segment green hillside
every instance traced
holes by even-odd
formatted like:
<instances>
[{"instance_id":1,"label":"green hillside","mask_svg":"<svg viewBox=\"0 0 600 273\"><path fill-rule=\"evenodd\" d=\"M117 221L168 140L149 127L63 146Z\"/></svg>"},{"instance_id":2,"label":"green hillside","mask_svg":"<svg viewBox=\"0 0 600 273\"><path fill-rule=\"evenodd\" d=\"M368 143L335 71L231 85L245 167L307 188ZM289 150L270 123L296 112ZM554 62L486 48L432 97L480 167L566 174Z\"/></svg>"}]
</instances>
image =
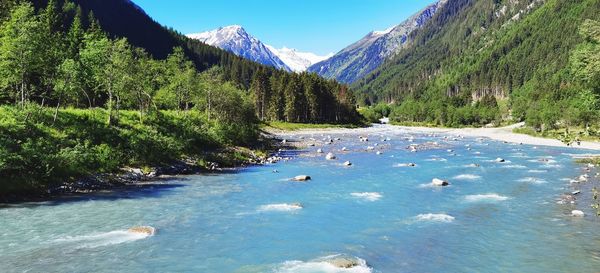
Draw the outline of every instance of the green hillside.
<instances>
[{"instance_id":1,"label":"green hillside","mask_svg":"<svg viewBox=\"0 0 600 273\"><path fill-rule=\"evenodd\" d=\"M583 68L575 66L576 59L599 54L597 50L591 49L583 56L576 54L577 50L597 44L597 40L590 38L586 31L598 25L584 23L588 19L600 21L600 0L551 0L545 1L455 0L448 3L424 29L416 31L413 44L377 70L354 85L360 102L367 104L382 102L397 104L391 115L398 121L413 121L455 126L470 124L483 124L499 120L502 114L506 118L510 112L502 112L497 100L508 99L513 119L526 120L538 128L556 126L559 122L578 123L585 122L590 111L595 110L581 105L590 100L597 102L598 85L578 76Z\"/></svg>"}]
</instances>

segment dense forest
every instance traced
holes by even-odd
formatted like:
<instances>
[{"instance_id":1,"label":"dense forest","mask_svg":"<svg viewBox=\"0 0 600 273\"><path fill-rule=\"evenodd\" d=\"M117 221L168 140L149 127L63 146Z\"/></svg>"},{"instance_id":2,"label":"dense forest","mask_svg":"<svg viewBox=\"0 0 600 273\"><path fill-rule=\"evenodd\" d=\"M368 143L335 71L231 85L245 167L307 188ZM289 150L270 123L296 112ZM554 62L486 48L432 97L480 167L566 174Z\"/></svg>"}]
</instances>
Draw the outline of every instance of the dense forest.
<instances>
[{"instance_id":1,"label":"dense forest","mask_svg":"<svg viewBox=\"0 0 600 273\"><path fill-rule=\"evenodd\" d=\"M498 122L502 119L524 120L539 130L565 125L585 125L597 119L599 87L597 81L598 53L598 22L600 18L600 0L549 0L545 1L527 0L516 1L488 0L455 0L448 2L424 28L413 33L411 39L411 46L400 53L373 73L355 84L358 100L360 104L392 103L390 113L395 121L424 122L446 126L479 125Z\"/></svg>"},{"instance_id":2,"label":"dense forest","mask_svg":"<svg viewBox=\"0 0 600 273\"><path fill-rule=\"evenodd\" d=\"M18 192L42 191L50 185L102 172L113 172L124 166L154 166L185 158L200 158L215 150L236 146L253 147L258 143L260 121L272 121L346 123L359 122L354 99L347 87L311 74L292 74L247 61L220 50L186 38L172 31L162 31L177 41L166 55L156 47L150 47L153 53L131 43L129 39L105 31L105 26L95 12L70 1L51 0L45 5L23 1L1 0L0 21L0 195ZM130 1L117 1L140 13Z\"/></svg>"}]
</instances>

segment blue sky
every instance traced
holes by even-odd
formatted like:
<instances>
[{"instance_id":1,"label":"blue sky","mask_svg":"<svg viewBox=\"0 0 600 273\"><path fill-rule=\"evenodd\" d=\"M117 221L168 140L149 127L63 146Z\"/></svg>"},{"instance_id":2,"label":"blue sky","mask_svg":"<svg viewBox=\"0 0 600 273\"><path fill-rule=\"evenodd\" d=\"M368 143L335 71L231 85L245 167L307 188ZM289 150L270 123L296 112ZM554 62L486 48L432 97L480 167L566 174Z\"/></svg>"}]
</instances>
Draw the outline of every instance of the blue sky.
<instances>
[{"instance_id":1,"label":"blue sky","mask_svg":"<svg viewBox=\"0 0 600 273\"><path fill-rule=\"evenodd\" d=\"M132 0L141 7L152 17L161 24L172 27L185 34L205 31L228 25L241 25L252 35L264 42L278 48L285 46L319 54L325 54L338 51L363 37L372 30L383 30L397 24L436 0Z\"/></svg>"}]
</instances>

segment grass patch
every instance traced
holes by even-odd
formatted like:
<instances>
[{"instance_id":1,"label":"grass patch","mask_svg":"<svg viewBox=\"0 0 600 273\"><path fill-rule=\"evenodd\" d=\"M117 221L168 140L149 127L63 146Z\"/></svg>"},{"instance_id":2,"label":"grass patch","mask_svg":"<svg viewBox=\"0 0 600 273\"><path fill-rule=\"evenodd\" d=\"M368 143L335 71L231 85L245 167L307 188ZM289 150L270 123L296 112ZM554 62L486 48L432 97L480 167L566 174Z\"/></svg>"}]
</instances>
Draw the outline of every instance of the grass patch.
<instances>
[{"instance_id":1,"label":"grass patch","mask_svg":"<svg viewBox=\"0 0 600 273\"><path fill-rule=\"evenodd\" d=\"M575 163L585 164L589 164L600 165L600 157L593 157L589 158L582 158L576 159Z\"/></svg>"}]
</instances>

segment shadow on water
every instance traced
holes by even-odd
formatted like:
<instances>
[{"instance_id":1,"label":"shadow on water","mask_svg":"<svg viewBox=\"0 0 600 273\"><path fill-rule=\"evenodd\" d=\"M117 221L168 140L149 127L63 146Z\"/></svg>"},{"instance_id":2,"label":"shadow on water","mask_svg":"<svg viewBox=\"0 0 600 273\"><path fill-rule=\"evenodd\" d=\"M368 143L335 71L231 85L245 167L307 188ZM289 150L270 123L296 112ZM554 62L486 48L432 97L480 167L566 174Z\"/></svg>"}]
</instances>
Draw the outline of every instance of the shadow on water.
<instances>
[{"instance_id":1,"label":"shadow on water","mask_svg":"<svg viewBox=\"0 0 600 273\"><path fill-rule=\"evenodd\" d=\"M188 186L183 182L196 180L193 177L200 177L204 176L209 177L238 174L243 173L256 173L263 172L266 166L258 165L253 166L222 169L218 171L185 176L171 176L160 178L154 181L150 182L135 184L87 193L73 193L60 196L50 197L48 199L37 201L29 201L17 203L0 203L0 209L19 208L33 208L43 206L57 206L63 204L75 202L98 201L109 201L123 199L155 198L167 195L172 194L174 189ZM275 155L285 158L296 158L307 151L301 150L283 150L275 153Z\"/></svg>"},{"instance_id":2,"label":"shadow on water","mask_svg":"<svg viewBox=\"0 0 600 273\"><path fill-rule=\"evenodd\" d=\"M0 204L0 209L19 208L33 208L43 206L56 206L67 203L93 201L110 201L124 199L130 199L153 198L161 197L167 195L172 194L174 189L175 189L187 186L182 183L168 183L164 181L172 181L176 178L171 178L168 180L163 180L140 184L130 185L107 190L103 190L89 193L76 193L55 197L47 201L33 202L27 202L11 204ZM175 179L179 182L189 179L187 178L178 177Z\"/></svg>"}]
</instances>

